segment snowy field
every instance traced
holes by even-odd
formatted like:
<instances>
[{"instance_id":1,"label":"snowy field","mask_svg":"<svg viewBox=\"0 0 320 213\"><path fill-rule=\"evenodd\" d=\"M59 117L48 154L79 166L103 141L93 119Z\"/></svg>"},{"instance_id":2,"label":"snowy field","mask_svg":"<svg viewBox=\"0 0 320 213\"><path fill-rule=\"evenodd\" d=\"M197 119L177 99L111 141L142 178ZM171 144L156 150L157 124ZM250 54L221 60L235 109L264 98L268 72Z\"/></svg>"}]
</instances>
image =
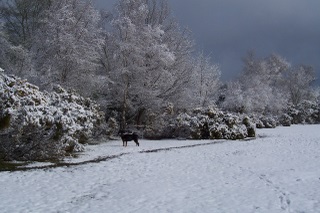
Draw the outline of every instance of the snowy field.
<instances>
[{"instance_id":1,"label":"snowy field","mask_svg":"<svg viewBox=\"0 0 320 213\"><path fill-rule=\"evenodd\" d=\"M124 212L248 212L320 212L320 125L307 126L279 127L275 129L268 129L258 130L258 139L243 141L179 141L171 140L153 141L141 140L140 147L136 147L132 141L126 149L118 140L95 146L88 146L89 151L75 159L67 159L65 163L84 164L52 168L34 169L12 172L0 172L0 212ZM89 162L95 158L97 162Z\"/></svg>"}]
</instances>

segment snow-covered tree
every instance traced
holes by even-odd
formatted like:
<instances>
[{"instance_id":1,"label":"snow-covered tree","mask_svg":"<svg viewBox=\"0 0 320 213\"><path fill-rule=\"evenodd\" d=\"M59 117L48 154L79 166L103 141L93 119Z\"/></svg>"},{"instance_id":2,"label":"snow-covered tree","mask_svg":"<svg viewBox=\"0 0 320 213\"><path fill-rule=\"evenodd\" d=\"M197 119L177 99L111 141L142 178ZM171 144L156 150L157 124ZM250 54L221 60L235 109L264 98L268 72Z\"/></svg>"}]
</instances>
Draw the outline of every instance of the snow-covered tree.
<instances>
[{"instance_id":1,"label":"snow-covered tree","mask_svg":"<svg viewBox=\"0 0 320 213\"><path fill-rule=\"evenodd\" d=\"M240 112L244 112L246 100L245 101L244 93L240 84L239 81L230 81L232 82L228 82L225 86L225 88L221 95L221 99L222 99L219 104L219 106L225 110L230 111Z\"/></svg>"},{"instance_id":2,"label":"snow-covered tree","mask_svg":"<svg viewBox=\"0 0 320 213\"><path fill-rule=\"evenodd\" d=\"M41 25L41 19L44 18L44 11L49 8L50 4L51 4L52 0L8 0L0 2L0 18L4 19L5 25L4 27L7 34L8 32L10 42L11 42L16 46L21 45L25 48L29 49L35 32Z\"/></svg>"},{"instance_id":3,"label":"snow-covered tree","mask_svg":"<svg viewBox=\"0 0 320 213\"><path fill-rule=\"evenodd\" d=\"M28 51L21 45L16 46L12 44L8 40L8 36L3 29L1 23L0 24L0 67L1 67L6 70L6 72L17 75L22 76L24 75L26 70L29 71L31 68L31 63Z\"/></svg>"},{"instance_id":4,"label":"snow-covered tree","mask_svg":"<svg viewBox=\"0 0 320 213\"><path fill-rule=\"evenodd\" d=\"M115 101L122 112L122 125L124 125L130 109L133 115L148 109L158 109L164 102L169 102L178 91L184 83L186 78L190 78L191 72L183 65L184 61L183 54L190 54L183 51L187 48L188 42L182 40L186 38L180 35L177 28L173 29L174 23L169 19L168 12L168 8L165 1L161 1L135 0L120 0L116 8L117 13L112 21L112 33L106 36L106 40L111 51L105 59L107 66L112 69L108 71L113 84L109 86L113 89L113 97L116 97Z\"/></svg>"},{"instance_id":5,"label":"snow-covered tree","mask_svg":"<svg viewBox=\"0 0 320 213\"><path fill-rule=\"evenodd\" d=\"M214 104L210 102L216 101L214 96L217 95L217 91L219 86L220 70L218 65L214 64L210 61L210 57L206 57L202 52L198 57L195 62L194 73L192 77L193 84L194 84L192 89L194 90L194 98L197 99L198 105L198 106L203 107L205 107L212 104Z\"/></svg>"},{"instance_id":6,"label":"snow-covered tree","mask_svg":"<svg viewBox=\"0 0 320 213\"><path fill-rule=\"evenodd\" d=\"M310 66L305 65L302 65L295 67L291 70L288 73L286 77L286 81L285 81L289 95L290 99L290 101L293 105L297 105L303 101L312 98L312 90L311 86L312 84L315 80L315 74L314 69Z\"/></svg>"},{"instance_id":7,"label":"snow-covered tree","mask_svg":"<svg viewBox=\"0 0 320 213\"><path fill-rule=\"evenodd\" d=\"M192 93L193 90L188 90L193 86L192 77L194 73L195 67L193 52L194 43L191 37L191 32L187 29L182 29L176 21L171 21L166 25L165 30L164 40L168 45L168 46L175 56L175 60L173 64L169 67L170 71L174 77L173 84L169 85L166 89L160 96L166 101L173 103L177 108L188 108L196 106L198 104L194 97Z\"/></svg>"},{"instance_id":8,"label":"snow-covered tree","mask_svg":"<svg viewBox=\"0 0 320 213\"><path fill-rule=\"evenodd\" d=\"M8 42L7 37L6 37L4 32L3 31L3 27L1 21L0 24L0 56L0 67L5 68L5 69L9 67L10 66L8 62L7 56L10 51L11 47L11 44Z\"/></svg>"},{"instance_id":9,"label":"snow-covered tree","mask_svg":"<svg viewBox=\"0 0 320 213\"><path fill-rule=\"evenodd\" d=\"M45 17L41 22L41 26L37 31L35 38L32 44L33 60L35 64L35 69L38 76L42 76L40 80L44 87L48 88L54 83L58 83L68 88L75 88L83 93L88 90L88 86L94 82L88 81L93 78L93 75L98 64L100 47L102 42L100 35L101 35L99 25L100 15L93 7L91 1L83 0L58 0L52 2L48 10L45 11Z\"/></svg>"},{"instance_id":10,"label":"snow-covered tree","mask_svg":"<svg viewBox=\"0 0 320 213\"><path fill-rule=\"evenodd\" d=\"M289 69L291 65L290 64L286 59L279 55L274 53L269 56L265 58L256 58L255 54L253 51L249 51L246 57L243 58L244 65L243 70L243 74L241 80L244 81L247 79L252 80L249 78L258 78L262 80L267 82L267 84L273 84L278 81L277 80L283 76L285 72Z\"/></svg>"},{"instance_id":11,"label":"snow-covered tree","mask_svg":"<svg viewBox=\"0 0 320 213\"><path fill-rule=\"evenodd\" d=\"M230 84L229 89L233 90L235 85L237 85L235 91L228 91L226 97L226 102L222 104L230 110L230 106L239 106L233 109L238 111L240 106L242 112L254 112L267 114L270 113L279 113L286 106L288 98L284 89L283 77L291 65L282 57L276 54L272 54L268 57L263 59L256 58L253 52L249 52L247 56L243 59L244 63L243 72L238 81L238 84ZM236 100L234 104L232 104L232 100ZM228 95L232 95L229 98Z\"/></svg>"}]
</instances>

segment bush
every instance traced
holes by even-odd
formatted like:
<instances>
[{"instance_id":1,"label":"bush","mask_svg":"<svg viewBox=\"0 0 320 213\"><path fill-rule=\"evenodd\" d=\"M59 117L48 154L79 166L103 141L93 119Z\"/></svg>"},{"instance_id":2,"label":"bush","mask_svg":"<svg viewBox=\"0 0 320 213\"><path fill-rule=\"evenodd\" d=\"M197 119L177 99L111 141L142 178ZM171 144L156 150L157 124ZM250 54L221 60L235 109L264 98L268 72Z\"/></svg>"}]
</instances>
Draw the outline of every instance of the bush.
<instances>
[{"instance_id":1,"label":"bush","mask_svg":"<svg viewBox=\"0 0 320 213\"><path fill-rule=\"evenodd\" d=\"M292 122L292 117L285 113L280 117L279 123L283 126L291 126Z\"/></svg>"},{"instance_id":2,"label":"bush","mask_svg":"<svg viewBox=\"0 0 320 213\"><path fill-rule=\"evenodd\" d=\"M285 126L290 126L293 124L319 124L320 122L320 104L316 101L308 101L306 100L297 105L289 105L279 116L273 115L261 115L253 114L250 116L256 125L257 128L275 128L275 127L280 125Z\"/></svg>"},{"instance_id":3,"label":"bush","mask_svg":"<svg viewBox=\"0 0 320 213\"><path fill-rule=\"evenodd\" d=\"M41 92L38 87L18 78L14 76L8 76L0 71L0 118L1 122L0 131L0 156L2 156L2 160L41 160L56 159L61 157L68 153L80 151L84 151L84 143L87 143L89 139L100 135L100 130L105 128L104 123L104 114L99 111L99 107L89 99L82 98L74 92L68 92L59 86L55 87L53 93Z\"/></svg>"},{"instance_id":4,"label":"bush","mask_svg":"<svg viewBox=\"0 0 320 213\"><path fill-rule=\"evenodd\" d=\"M243 119L243 123L246 127L247 129L248 137L254 137L256 136L255 131L256 133L255 129L255 125L254 124L248 116L245 116Z\"/></svg>"},{"instance_id":5,"label":"bush","mask_svg":"<svg viewBox=\"0 0 320 213\"><path fill-rule=\"evenodd\" d=\"M256 128L276 128L274 127L278 126L278 118L275 116L270 115L268 116L263 115L257 116L253 115L253 119L256 124Z\"/></svg>"},{"instance_id":6,"label":"bush","mask_svg":"<svg viewBox=\"0 0 320 213\"><path fill-rule=\"evenodd\" d=\"M172 138L175 130L174 120L175 116L171 108L168 111L168 108L165 108L164 111L159 113L159 114L149 111L146 113L145 128L143 131L143 136L147 139L155 139ZM172 107L171 104L170 107Z\"/></svg>"},{"instance_id":7,"label":"bush","mask_svg":"<svg viewBox=\"0 0 320 213\"><path fill-rule=\"evenodd\" d=\"M177 137L184 137L192 139L233 139L231 140L239 139L243 139L247 137L255 137L255 128L249 117L237 114L225 113L213 107L209 107L204 109L200 108L194 110L188 113L183 113L178 115L177 122L177 131L175 132Z\"/></svg>"},{"instance_id":8,"label":"bush","mask_svg":"<svg viewBox=\"0 0 320 213\"><path fill-rule=\"evenodd\" d=\"M320 104L316 102L312 101L304 101L299 104L295 106L293 105L289 106L286 112L288 119L290 119L292 124L319 124L320 122Z\"/></svg>"},{"instance_id":9,"label":"bush","mask_svg":"<svg viewBox=\"0 0 320 213\"><path fill-rule=\"evenodd\" d=\"M150 112L147 117L146 127L143 131L143 136L148 139L176 138L197 139L242 139L248 137L255 137L255 126L249 117L247 116L223 112L214 107L209 107L207 108L198 108L178 113L174 113L173 111L164 110L158 114Z\"/></svg>"}]
</instances>

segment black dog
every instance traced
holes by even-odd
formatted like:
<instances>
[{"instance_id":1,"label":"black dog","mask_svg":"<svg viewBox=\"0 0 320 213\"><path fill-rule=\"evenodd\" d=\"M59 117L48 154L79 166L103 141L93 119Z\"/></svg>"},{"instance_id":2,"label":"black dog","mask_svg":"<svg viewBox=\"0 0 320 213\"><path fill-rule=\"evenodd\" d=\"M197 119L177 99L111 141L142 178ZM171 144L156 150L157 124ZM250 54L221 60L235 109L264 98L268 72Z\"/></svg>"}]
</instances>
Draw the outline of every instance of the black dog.
<instances>
[{"instance_id":1,"label":"black dog","mask_svg":"<svg viewBox=\"0 0 320 213\"><path fill-rule=\"evenodd\" d=\"M127 142L130 141L134 140L133 141L137 144L135 145L139 146L138 137L139 136L135 133L131 132L127 132L123 130L119 130L118 135L120 135L123 142L123 146L127 146Z\"/></svg>"}]
</instances>

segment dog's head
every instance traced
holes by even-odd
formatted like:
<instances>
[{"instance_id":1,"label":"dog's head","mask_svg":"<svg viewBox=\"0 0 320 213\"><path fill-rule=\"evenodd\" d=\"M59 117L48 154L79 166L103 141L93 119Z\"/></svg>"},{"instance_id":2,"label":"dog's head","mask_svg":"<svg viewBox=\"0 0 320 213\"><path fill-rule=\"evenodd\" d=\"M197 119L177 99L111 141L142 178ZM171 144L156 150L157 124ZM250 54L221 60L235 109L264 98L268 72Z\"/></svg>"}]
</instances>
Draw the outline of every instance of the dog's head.
<instances>
[{"instance_id":1,"label":"dog's head","mask_svg":"<svg viewBox=\"0 0 320 213\"><path fill-rule=\"evenodd\" d=\"M118 131L118 135L122 135L126 132L125 131L121 129Z\"/></svg>"}]
</instances>

